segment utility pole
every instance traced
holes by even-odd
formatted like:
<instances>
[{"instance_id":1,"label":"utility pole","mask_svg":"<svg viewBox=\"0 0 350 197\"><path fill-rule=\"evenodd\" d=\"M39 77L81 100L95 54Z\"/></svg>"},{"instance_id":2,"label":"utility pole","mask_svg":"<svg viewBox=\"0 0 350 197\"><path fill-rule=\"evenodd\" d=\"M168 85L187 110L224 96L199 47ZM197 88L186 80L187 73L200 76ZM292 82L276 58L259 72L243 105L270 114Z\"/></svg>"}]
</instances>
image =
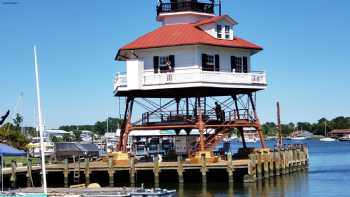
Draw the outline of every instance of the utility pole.
<instances>
[{"instance_id":1,"label":"utility pole","mask_svg":"<svg viewBox=\"0 0 350 197\"><path fill-rule=\"evenodd\" d=\"M277 111L277 130L278 134L277 143L277 148L281 148L283 144L282 135L281 121L280 118L280 106L279 102L276 103Z\"/></svg>"}]
</instances>

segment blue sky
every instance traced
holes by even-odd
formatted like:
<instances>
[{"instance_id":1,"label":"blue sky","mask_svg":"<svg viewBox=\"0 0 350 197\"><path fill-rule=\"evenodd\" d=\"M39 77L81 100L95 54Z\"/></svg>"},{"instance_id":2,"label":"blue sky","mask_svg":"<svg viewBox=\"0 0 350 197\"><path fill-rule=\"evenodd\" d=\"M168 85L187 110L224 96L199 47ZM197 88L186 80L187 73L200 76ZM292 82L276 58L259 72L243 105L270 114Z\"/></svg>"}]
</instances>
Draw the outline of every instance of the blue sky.
<instances>
[{"instance_id":1,"label":"blue sky","mask_svg":"<svg viewBox=\"0 0 350 197\"><path fill-rule=\"evenodd\" d=\"M116 116L118 112L116 101L112 93L112 82L120 64L113 60L118 48L141 35L160 26L155 20L155 10L156 0L137 0L133 1L111 0L74 0L58 0L54 1L38 0L16 0L20 4L12 5L0 4L0 84L4 85L0 93L0 114L8 108L13 110L20 92L24 92L23 111L26 125L34 125L35 91L33 56L32 48L34 44L38 47L39 61L41 72L42 102L46 126L52 128L65 124L92 124L97 120L103 120L107 115ZM272 0L268 1L248 0L223 0L223 13L231 15L240 24L235 28L238 35L264 47L264 51L254 56L252 62L254 70L265 70L268 74L269 88L258 94L258 111L263 121L275 121L275 103L278 99L281 103L283 122L298 121L316 121L321 117L331 118L341 115L350 116L349 68L350 24L350 2L346 0L331 1L327 0L302 0L288 1ZM15 0L6 0L7 3Z\"/></svg>"}]
</instances>

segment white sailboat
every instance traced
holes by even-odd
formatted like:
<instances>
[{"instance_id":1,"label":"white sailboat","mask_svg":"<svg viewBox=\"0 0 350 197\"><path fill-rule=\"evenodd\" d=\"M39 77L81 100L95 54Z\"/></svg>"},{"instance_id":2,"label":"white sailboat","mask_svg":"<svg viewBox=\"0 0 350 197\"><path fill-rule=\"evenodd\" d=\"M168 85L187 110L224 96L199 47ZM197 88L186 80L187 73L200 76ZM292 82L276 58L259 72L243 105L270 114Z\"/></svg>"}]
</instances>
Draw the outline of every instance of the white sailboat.
<instances>
[{"instance_id":1,"label":"white sailboat","mask_svg":"<svg viewBox=\"0 0 350 197\"><path fill-rule=\"evenodd\" d=\"M336 139L329 137L327 137L327 122L325 121L324 136L326 137L321 138L320 141L325 142L332 142L336 141Z\"/></svg>"}]
</instances>

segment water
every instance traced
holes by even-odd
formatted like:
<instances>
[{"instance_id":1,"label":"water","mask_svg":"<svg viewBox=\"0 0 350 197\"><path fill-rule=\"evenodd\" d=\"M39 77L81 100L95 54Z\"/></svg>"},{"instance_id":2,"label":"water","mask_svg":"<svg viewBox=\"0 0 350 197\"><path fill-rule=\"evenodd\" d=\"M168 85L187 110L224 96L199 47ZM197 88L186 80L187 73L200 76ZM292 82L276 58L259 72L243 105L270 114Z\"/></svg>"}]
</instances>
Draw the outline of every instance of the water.
<instances>
[{"instance_id":1,"label":"water","mask_svg":"<svg viewBox=\"0 0 350 197\"><path fill-rule=\"evenodd\" d=\"M350 193L347 187L350 187L350 142L321 142L317 140L308 140L301 143L307 143L309 147L310 162L309 171L299 172L292 174L259 181L256 183L250 184L246 184L236 181L233 185L229 185L226 181L210 182L203 188L199 180L197 183L187 183L185 179L185 186L163 185L166 187L175 188L178 190L179 196L190 197L204 196L205 197L221 197L228 196L243 197L248 196L265 197L271 197L275 196L282 197L311 197L315 196L320 197L329 197L333 196L340 197L349 197ZM232 149L236 151L239 144L237 143L232 144Z\"/></svg>"}]
</instances>

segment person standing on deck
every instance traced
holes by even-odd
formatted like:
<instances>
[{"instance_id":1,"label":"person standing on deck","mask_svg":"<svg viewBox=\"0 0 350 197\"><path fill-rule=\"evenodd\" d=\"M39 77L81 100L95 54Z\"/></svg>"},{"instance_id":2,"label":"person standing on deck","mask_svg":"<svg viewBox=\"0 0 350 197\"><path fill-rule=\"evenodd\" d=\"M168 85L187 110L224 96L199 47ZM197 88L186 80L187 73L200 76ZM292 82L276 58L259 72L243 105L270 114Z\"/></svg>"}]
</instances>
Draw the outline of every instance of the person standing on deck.
<instances>
[{"instance_id":1,"label":"person standing on deck","mask_svg":"<svg viewBox=\"0 0 350 197\"><path fill-rule=\"evenodd\" d=\"M222 116L221 118L222 114L222 111L221 106L217 103L219 102L215 102L215 106L214 110L216 114L217 121L221 121L222 120Z\"/></svg>"}]
</instances>

